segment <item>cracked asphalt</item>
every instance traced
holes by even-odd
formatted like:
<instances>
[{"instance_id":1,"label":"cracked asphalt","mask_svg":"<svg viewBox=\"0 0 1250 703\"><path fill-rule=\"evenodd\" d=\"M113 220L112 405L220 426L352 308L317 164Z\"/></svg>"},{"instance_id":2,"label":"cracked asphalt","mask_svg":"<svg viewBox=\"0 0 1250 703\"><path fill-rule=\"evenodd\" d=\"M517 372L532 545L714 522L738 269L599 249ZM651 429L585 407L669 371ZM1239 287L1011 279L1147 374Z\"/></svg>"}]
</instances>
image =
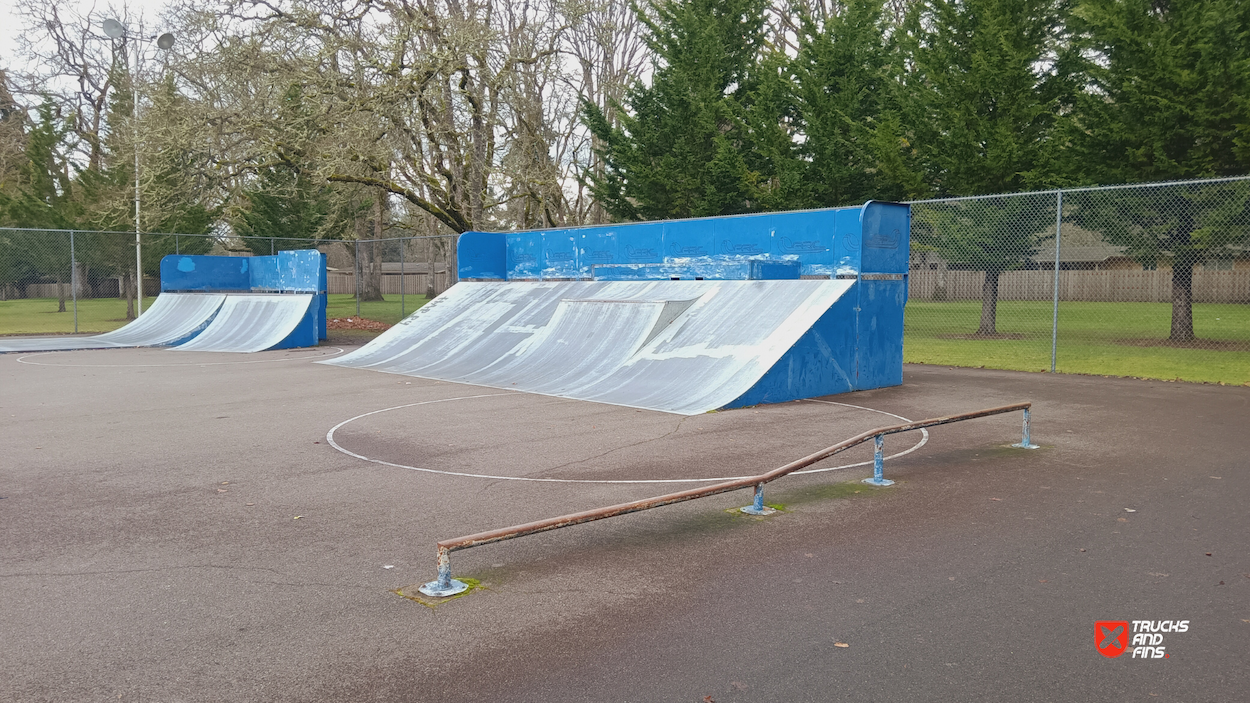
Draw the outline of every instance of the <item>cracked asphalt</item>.
<instances>
[{"instance_id":1,"label":"cracked asphalt","mask_svg":"<svg viewBox=\"0 0 1250 703\"><path fill-rule=\"evenodd\" d=\"M909 365L901 388L687 417L316 365L326 349L231 356L141 349L0 356L0 701L1159 701L1240 701L1250 683L1250 437L1250 388ZM861 485L871 454L866 446L817 465L832 470L779 480L765 496L784 511L767 519L740 515L748 490L452 554L455 575L481 580L482 589L433 607L400 596L434 576L434 543L441 539L687 488L703 480L762 472L875 426L957 412L1033 400L1035 451L1016 450L1018 414L935 428L925 443L917 433L887 437L886 453L911 452L886 463L887 490ZM1190 620L1189 632L1164 635L1167 659L1105 658L1095 648L1097 620Z\"/></svg>"}]
</instances>

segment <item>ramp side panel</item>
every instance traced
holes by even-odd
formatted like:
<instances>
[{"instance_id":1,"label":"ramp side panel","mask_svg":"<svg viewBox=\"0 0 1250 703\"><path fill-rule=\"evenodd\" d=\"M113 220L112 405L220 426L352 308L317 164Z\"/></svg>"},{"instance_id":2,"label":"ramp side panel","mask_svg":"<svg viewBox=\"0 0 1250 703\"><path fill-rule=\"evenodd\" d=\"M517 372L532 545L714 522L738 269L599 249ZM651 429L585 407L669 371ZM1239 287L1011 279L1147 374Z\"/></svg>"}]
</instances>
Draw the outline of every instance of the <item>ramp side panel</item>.
<instances>
[{"instance_id":1,"label":"ramp side panel","mask_svg":"<svg viewBox=\"0 0 1250 703\"><path fill-rule=\"evenodd\" d=\"M98 339L122 346L159 346L172 345L190 339L207 327L225 300L225 294L172 293L168 292L159 295L148 309L138 319L115 331L99 335Z\"/></svg>"},{"instance_id":2,"label":"ramp side panel","mask_svg":"<svg viewBox=\"0 0 1250 703\"><path fill-rule=\"evenodd\" d=\"M857 292L852 289L827 310L780 359L746 392L723 407L734 408L830 395L856 390L856 331L854 323Z\"/></svg>"},{"instance_id":3,"label":"ramp side panel","mask_svg":"<svg viewBox=\"0 0 1250 703\"><path fill-rule=\"evenodd\" d=\"M861 390L902 385L902 345L907 284L905 280L860 280L858 297L860 310L857 323L858 337L856 390Z\"/></svg>"},{"instance_id":4,"label":"ramp side panel","mask_svg":"<svg viewBox=\"0 0 1250 703\"><path fill-rule=\"evenodd\" d=\"M309 294L283 295L229 294L225 299L219 312L206 329L192 340L172 349L179 351L255 352L273 348L291 336L306 319L309 308L315 296Z\"/></svg>"}]
</instances>

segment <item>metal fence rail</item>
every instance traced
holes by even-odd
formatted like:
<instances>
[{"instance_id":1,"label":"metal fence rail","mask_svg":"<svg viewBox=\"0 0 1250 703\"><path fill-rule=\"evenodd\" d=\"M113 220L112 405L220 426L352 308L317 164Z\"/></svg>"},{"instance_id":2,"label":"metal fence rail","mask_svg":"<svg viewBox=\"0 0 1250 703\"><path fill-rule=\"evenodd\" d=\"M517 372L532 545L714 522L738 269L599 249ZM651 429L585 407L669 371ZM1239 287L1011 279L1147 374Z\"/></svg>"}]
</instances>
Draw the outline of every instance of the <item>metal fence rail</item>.
<instances>
[{"instance_id":1,"label":"metal fence rail","mask_svg":"<svg viewBox=\"0 0 1250 703\"><path fill-rule=\"evenodd\" d=\"M450 556L451 552L678 503L747 488L754 488L753 504L742 509L745 513L759 515L773 512L763 504L763 485L870 440L875 441L874 476L863 482L885 487L894 483L883 478L883 438L888 435L1023 410L1022 441L1014 447L1036 449L1030 439L1030 402L1023 402L1009 405L873 429L860 434L761 475L724 482L708 486L498 529L437 542L438 579L418 587L421 593L434 597L452 596L465 591L469 586L451 577Z\"/></svg>"}]
</instances>

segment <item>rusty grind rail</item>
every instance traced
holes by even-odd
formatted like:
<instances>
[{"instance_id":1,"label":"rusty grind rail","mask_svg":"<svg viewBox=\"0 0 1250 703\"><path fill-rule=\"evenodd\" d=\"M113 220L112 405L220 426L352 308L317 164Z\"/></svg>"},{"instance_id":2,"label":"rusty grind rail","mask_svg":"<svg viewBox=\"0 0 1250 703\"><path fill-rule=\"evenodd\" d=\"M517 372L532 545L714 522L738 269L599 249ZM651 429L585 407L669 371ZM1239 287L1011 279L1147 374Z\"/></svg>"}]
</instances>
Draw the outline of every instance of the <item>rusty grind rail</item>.
<instances>
[{"instance_id":1,"label":"rusty grind rail","mask_svg":"<svg viewBox=\"0 0 1250 703\"><path fill-rule=\"evenodd\" d=\"M776 512L763 504L763 485L870 440L874 440L874 477L863 481L872 485L887 486L894 482L883 478L883 444L885 435L899 433L1017 411L1023 411L1022 441L1012 447L1036 449L1030 440L1030 402L1019 403L870 430L761 475L728 481L708 486L484 532L438 542L438 579L421 586L418 590L427 596L442 597L455 595L467 590L467 584L451 578L450 552L584 523L747 488L754 488L754 504L741 509L744 513L760 515Z\"/></svg>"}]
</instances>

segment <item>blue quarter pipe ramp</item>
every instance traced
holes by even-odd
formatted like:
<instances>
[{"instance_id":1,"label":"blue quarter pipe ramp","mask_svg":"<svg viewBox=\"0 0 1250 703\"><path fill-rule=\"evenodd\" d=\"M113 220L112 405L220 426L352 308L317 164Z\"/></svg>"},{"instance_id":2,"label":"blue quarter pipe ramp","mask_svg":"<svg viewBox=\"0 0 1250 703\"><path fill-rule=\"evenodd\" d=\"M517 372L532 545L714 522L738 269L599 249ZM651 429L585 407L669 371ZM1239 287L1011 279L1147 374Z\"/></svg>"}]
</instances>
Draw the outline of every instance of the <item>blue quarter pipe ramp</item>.
<instances>
[{"instance_id":1,"label":"blue quarter pipe ramp","mask_svg":"<svg viewBox=\"0 0 1250 703\"><path fill-rule=\"evenodd\" d=\"M901 384L903 315L906 293L908 211L906 206L871 202L860 208L520 233L465 233L459 241L460 270L463 281L354 353L319 363L686 414Z\"/></svg>"},{"instance_id":2,"label":"blue quarter pipe ramp","mask_svg":"<svg viewBox=\"0 0 1250 703\"><path fill-rule=\"evenodd\" d=\"M188 351L252 352L273 349L315 346L326 337L326 268L324 255L316 250L282 251L276 255L256 257L193 256L165 256L160 263L162 293L140 317L119 330L99 335L79 337L0 338L0 352L28 352L151 346L165 346Z\"/></svg>"}]
</instances>

